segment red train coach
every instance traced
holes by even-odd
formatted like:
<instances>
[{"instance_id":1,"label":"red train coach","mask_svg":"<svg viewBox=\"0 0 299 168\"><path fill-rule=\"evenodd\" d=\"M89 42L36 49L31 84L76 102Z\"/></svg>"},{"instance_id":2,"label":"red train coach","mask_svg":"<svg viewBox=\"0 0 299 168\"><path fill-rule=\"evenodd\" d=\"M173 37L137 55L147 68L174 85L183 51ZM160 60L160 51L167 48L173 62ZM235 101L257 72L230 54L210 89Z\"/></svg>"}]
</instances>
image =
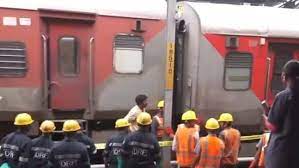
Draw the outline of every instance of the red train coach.
<instances>
[{"instance_id":1,"label":"red train coach","mask_svg":"<svg viewBox=\"0 0 299 168\"><path fill-rule=\"evenodd\" d=\"M272 103L276 93L283 89L283 85L281 81L281 69L286 62L291 59L298 59L299 49L299 22L295 20L299 15L299 10L257 6L248 6L187 2L180 2L178 6L178 15L177 50L176 55L177 62L176 66L177 74L176 103L179 108L189 107L195 109L204 118L219 116L220 112L231 112L235 118L235 126L238 127L243 135L249 135L261 133L263 130L262 110L261 101L265 100L270 104ZM253 156L255 147L246 145L242 148L243 156Z\"/></svg>"},{"instance_id":2,"label":"red train coach","mask_svg":"<svg viewBox=\"0 0 299 168\"><path fill-rule=\"evenodd\" d=\"M166 2L159 0L148 1L132 0L125 1L119 0L77 0L73 1L63 0L45 0L41 1L31 0L2 0L0 4L0 92L1 99L0 104L0 121L11 121L17 112L31 112L36 120L41 120L47 118L57 119L78 118L86 120L114 119L118 116L125 115L118 112L125 112L133 106L135 96L140 93L146 93L150 98L150 108L154 108L157 100L162 99L163 95L164 64L165 42L164 34L166 11Z\"/></svg>"},{"instance_id":3,"label":"red train coach","mask_svg":"<svg viewBox=\"0 0 299 168\"><path fill-rule=\"evenodd\" d=\"M66 0L45 0L41 1L31 0L1 0L0 6L0 121L11 121L16 112L31 112L37 120L48 118L55 119L77 118L92 121L111 119L124 115L134 104L134 97L141 92L150 96L149 109L154 109L157 101L163 97L166 44L165 22L166 10L166 2L162 0L143 1L139 0L108 0L77 0L70 2ZM223 112L232 112L236 120L235 124L245 136L262 132L262 107L259 101L266 100L271 104L276 93L283 88L280 80L281 68L287 60L299 57L299 24L295 21L299 14L298 10L251 6L245 6L188 2L179 2L177 17L178 24L176 36L177 40L176 53L175 112L179 113L188 108L195 109L203 118L214 117ZM248 156L249 150L244 150Z\"/></svg>"}]
</instances>

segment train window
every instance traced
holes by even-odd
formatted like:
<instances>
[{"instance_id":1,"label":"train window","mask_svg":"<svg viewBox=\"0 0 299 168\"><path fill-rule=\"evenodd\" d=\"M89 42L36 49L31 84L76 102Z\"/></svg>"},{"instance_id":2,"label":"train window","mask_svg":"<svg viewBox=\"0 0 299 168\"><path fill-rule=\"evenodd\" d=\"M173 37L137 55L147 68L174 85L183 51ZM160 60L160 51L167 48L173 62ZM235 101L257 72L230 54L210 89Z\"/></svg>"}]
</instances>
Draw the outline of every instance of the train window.
<instances>
[{"instance_id":1,"label":"train window","mask_svg":"<svg viewBox=\"0 0 299 168\"><path fill-rule=\"evenodd\" d=\"M142 72L143 68L143 57L144 41L142 37L134 35L117 35L114 40L114 53L113 64L114 68L117 73L128 73L137 74Z\"/></svg>"},{"instance_id":2,"label":"train window","mask_svg":"<svg viewBox=\"0 0 299 168\"><path fill-rule=\"evenodd\" d=\"M284 88L284 86L282 82L281 81L281 76L283 67L288 61L292 59L293 55L293 53L292 51L284 50L277 50L279 51L275 51L274 67L272 80L271 87L272 91L274 95L283 90Z\"/></svg>"},{"instance_id":3,"label":"train window","mask_svg":"<svg viewBox=\"0 0 299 168\"><path fill-rule=\"evenodd\" d=\"M249 53L230 52L226 57L225 60L224 81L224 89L228 90L237 91L247 90L250 88L251 80L251 72L253 60L252 55Z\"/></svg>"},{"instance_id":4,"label":"train window","mask_svg":"<svg viewBox=\"0 0 299 168\"><path fill-rule=\"evenodd\" d=\"M0 41L0 76L5 77L20 77L25 76L26 72L27 72L26 53L26 48L24 43L20 42Z\"/></svg>"},{"instance_id":5,"label":"train window","mask_svg":"<svg viewBox=\"0 0 299 168\"><path fill-rule=\"evenodd\" d=\"M76 38L74 37L64 36L66 37L61 37L59 40L59 70L62 75L67 76L73 76L77 74L78 74L79 70L78 50L78 43Z\"/></svg>"}]
</instances>

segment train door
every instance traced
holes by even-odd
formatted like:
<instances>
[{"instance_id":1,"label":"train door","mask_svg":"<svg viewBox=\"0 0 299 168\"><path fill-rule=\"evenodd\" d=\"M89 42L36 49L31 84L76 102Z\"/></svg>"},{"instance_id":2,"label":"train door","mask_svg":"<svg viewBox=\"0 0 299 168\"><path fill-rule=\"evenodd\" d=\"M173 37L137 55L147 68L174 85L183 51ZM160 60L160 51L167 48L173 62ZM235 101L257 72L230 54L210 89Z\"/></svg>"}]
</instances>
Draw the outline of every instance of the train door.
<instances>
[{"instance_id":1,"label":"train door","mask_svg":"<svg viewBox=\"0 0 299 168\"><path fill-rule=\"evenodd\" d=\"M269 104L272 104L276 94L281 91L285 88L285 86L282 81L281 77L282 71L283 66L290 60L295 58L299 51L299 45L282 43L270 43L269 47L268 66L268 75L267 86L266 99Z\"/></svg>"},{"instance_id":2,"label":"train door","mask_svg":"<svg viewBox=\"0 0 299 168\"><path fill-rule=\"evenodd\" d=\"M89 45L89 41L92 35L91 32L91 25L83 22L73 22L63 20L65 21L53 21L48 24L49 39L50 53L49 61L50 65L49 75L50 91L49 90L50 96L49 100L50 102L50 108L54 109L54 110L71 111L85 110L88 106L88 63Z\"/></svg>"}]
</instances>

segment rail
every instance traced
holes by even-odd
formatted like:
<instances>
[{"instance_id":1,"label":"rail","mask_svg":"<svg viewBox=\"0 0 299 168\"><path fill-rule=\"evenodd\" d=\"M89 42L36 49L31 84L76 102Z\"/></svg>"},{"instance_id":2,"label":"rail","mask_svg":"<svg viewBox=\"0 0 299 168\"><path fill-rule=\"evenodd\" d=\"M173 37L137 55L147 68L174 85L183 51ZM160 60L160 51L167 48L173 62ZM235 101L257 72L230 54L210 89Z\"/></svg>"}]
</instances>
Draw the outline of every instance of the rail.
<instances>
[{"instance_id":1,"label":"rail","mask_svg":"<svg viewBox=\"0 0 299 168\"><path fill-rule=\"evenodd\" d=\"M249 162L253 161L254 157L239 157L238 160L240 163L245 162ZM91 168L105 168L105 165L103 164L98 164L94 165L91 165ZM175 161L171 161L170 164L171 162L171 166L177 166L177 162Z\"/></svg>"}]
</instances>

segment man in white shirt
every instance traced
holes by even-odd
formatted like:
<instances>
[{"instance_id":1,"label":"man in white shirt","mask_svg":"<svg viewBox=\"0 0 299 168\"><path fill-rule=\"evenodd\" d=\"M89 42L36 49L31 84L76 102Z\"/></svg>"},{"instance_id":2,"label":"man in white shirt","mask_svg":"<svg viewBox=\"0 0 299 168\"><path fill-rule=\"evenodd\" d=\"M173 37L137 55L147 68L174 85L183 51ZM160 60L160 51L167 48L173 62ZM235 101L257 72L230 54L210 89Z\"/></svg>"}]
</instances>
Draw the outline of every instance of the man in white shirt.
<instances>
[{"instance_id":1,"label":"man in white shirt","mask_svg":"<svg viewBox=\"0 0 299 168\"><path fill-rule=\"evenodd\" d=\"M147 101L148 97L145 95L138 95L135 99L136 104L128 113L125 117L125 119L129 121L131 125L130 126L130 131L133 132L137 131L138 130L138 126L136 122L136 119L138 115L142 112L145 112L145 109L147 105Z\"/></svg>"}]
</instances>

